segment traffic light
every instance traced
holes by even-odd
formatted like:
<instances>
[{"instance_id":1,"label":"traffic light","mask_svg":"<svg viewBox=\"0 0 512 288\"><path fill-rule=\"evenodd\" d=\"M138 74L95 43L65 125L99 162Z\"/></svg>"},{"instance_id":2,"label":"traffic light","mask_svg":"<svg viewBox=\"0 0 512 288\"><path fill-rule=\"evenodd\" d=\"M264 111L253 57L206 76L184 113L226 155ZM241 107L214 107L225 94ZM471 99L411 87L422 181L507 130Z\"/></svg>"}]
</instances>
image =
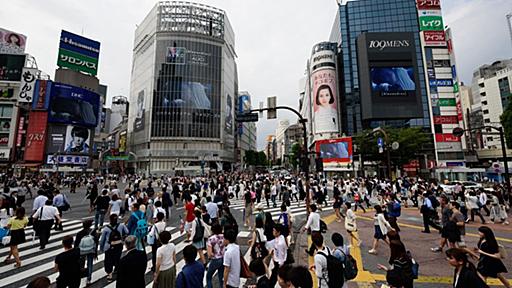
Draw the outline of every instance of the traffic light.
<instances>
[{"instance_id":1,"label":"traffic light","mask_svg":"<svg viewBox=\"0 0 512 288\"><path fill-rule=\"evenodd\" d=\"M323 172L323 158L315 158L316 169L317 173Z\"/></svg>"}]
</instances>

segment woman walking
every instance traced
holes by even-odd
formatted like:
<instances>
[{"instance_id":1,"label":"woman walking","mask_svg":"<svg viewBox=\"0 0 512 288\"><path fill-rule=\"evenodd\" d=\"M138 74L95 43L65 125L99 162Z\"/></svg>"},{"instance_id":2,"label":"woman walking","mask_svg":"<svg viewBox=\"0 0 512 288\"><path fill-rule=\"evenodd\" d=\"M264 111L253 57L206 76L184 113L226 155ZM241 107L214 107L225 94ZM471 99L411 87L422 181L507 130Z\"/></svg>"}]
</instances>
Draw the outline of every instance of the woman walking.
<instances>
[{"instance_id":1,"label":"woman walking","mask_svg":"<svg viewBox=\"0 0 512 288\"><path fill-rule=\"evenodd\" d=\"M162 246L158 248L157 253L156 265L154 275L154 282L153 287L158 288L174 288L176 284L176 251L175 246L172 242L168 243L171 239L171 233L167 231L164 231L159 234L159 238L162 244Z\"/></svg>"},{"instance_id":2,"label":"woman walking","mask_svg":"<svg viewBox=\"0 0 512 288\"><path fill-rule=\"evenodd\" d=\"M223 280L224 268L223 264L224 250L224 237L222 233L222 226L216 222L212 226L212 235L208 238L207 245L207 250L208 258L210 259L207 274L206 273L207 288L213 288L212 280L213 276L216 271L219 279L219 283L224 283ZM256 219L256 224L258 221Z\"/></svg>"},{"instance_id":3,"label":"woman walking","mask_svg":"<svg viewBox=\"0 0 512 288\"><path fill-rule=\"evenodd\" d=\"M345 223L345 228L347 232L350 236L357 244L357 246L360 246L361 242L361 240L357 238L355 234L357 231L356 215L352 209L351 208L351 203L349 202L345 202L346 212Z\"/></svg>"},{"instance_id":4,"label":"woman walking","mask_svg":"<svg viewBox=\"0 0 512 288\"><path fill-rule=\"evenodd\" d=\"M376 211L376 215L374 217L374 225L375 229L374 238L373 242L372 249L368 251L368 253L376 255L377 254L378 242L380 240L382 240L389 245L389 243L386 237L387 232L390 230L394 230L384 216L382 207L378 205L377 205L373 207Z\"/></svg>"},{"instance_id":5,"label":"woman walking","mask_svg":"<svg viewBox=\"0 0 512 288\"><path fill-rule=\"evenodd\" d=\"M451 266L455 267L454 275L454 279L453 288L487 288L489 287L479 275L474 265L468 259L467 254L466 254L468 250L457 248L451 248L446 251L447 260Z\"/></svg>"},{"instance_id":6,"label":"woman walking","mask_svg":"<svg viewBox=\"0 0 512 288\"><path fill-rule=\"evenodd\" d=\"M25 215L25 210L22 206L16 209L15 217L10 218L7 224L7 228L10 229L11 240L9 244L10 248L10 251L5 260L4 263L8 263L12 255L16 262L15 267L20 269L21 265L21 261L19 255L18 249L18 245L25 242L25 233L24 229L28 223L28 219Z\"/></svg>"}]
</instances>

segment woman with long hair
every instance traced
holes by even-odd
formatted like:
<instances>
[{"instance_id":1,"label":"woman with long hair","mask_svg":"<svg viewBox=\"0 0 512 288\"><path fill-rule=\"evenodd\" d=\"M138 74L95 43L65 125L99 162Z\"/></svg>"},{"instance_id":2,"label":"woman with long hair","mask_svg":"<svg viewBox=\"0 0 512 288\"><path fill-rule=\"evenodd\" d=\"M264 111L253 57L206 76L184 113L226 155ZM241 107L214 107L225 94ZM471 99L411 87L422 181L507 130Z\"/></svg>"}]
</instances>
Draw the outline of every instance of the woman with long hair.
<instances>
[{"instance_id":1,"label":"woman with long hair","mask_svg":"<svg viewBox=\"0 0 512 288\"><path fill-rule=\"evenodd\" d=\"M374 208L376 212L376 214L374 217L374 226L375 230L373 243L372 248L372 249L368 251L368 253L376 255L377 254L378 242L379 240L383 240L385 243L389 244L389 242L386 237L388 231L393 230L394 230L391 226L389 222L385 219L382 207L379 205L375 205Z\"/></svg>"},{"instance_id":2,"label":"woman with long hair","mask_svg":"<svg viewBox=\"0 0 512 288\"><path fill-rule=\"evenodd\" d=\"M478 272L483 278L486 281L488 277L493 278L498 278L503 283L505 287L510 288L510 284L504 275L508 272L501 259L500 253L500 249L493 232L488 226L482 226L478 228L480 239L477 246L471 254L476 258L479 253L479 258L477 268Z\"/></svg>"},{"instance_id":3,"label":"woman with long hair","mask_svg":"<svg viewBox=\"0 0 512 288\"><path fill-rule=\"evenodd\" d=\"M391 267L389 268L386 266L378 264L378 269L386 271L386 281L393 287L412 288L414 279L413 275L412 266L412 260L407 254L404 244L399 240L392 240L390 243L390 248L391 252L390 261Z\"/></svg>"},{"instance_id":4,"label":"woman with long hair","mask_svg":"<svg viewBox=\"0 0 512 288\"><path fill-rule=\"evenodd\" d=\"M8 220L7 227L10 231L11 239L9 244L10 248L10 251L7 257L4 261L4 263L8 263L12 255L16 262L15 267L17 268L21 267L21 261L19 255L18 249L18 245L25 242L25 233L24 229L28 223L28 219L25 215L25 210L22 206L16 209L15 217L13 217Z\"/></svg>"},{"instance_id":5,"label":"woman with long hair","mask_svg":"<svg viewBox=\"0 0 512 288\"><path fill-rule=\"evenodd\" d=\"M489 287L479 275L476 268L473 263L468 260L467 254L468 250L463 249L459 248L451 248L446 251L447 260L451 266L455 267L454 275L454 279L453 288L487 288Z\"/></svg>"},{"instance_id":6,"label":"woman with long hair","mask_svg":"<svg viewBox=\"0 0 512 288\"><path fill-rule=\"evenodd\" d=\"M264 234L268 242L269 241L274 239L273 230L275 223L270 212L265 212L265 217L264 230Z\"/></svg>"}]
</instances>

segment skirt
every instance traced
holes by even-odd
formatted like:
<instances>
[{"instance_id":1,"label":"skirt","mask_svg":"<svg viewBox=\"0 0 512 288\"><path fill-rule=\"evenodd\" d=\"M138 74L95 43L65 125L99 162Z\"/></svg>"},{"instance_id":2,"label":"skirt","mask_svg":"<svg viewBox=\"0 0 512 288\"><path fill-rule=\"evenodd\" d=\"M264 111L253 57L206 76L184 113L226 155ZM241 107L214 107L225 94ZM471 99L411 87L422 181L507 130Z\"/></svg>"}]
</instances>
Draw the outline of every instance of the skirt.
<instances>
[{"instance_id":1,"label":"skirt","mask_svg":"<svg viewBox=\"0 0 512 288\"><path fill-rule=\"evenodd\" d=\"M9 246L15 246L25 242L26 241L24 229L19 229L15 230L11 230L10 232L11 240L9 244Z\"/></svg>"},{"instance_id":2,"label":"skirt","mask_svg":"<svg viewBox=\"0 0 512 288\"><path fill-rule=\"evenodd\" d=\"M157 283L152 287L163 288L175 287L176 283L176 267L175 265L170 268L159 273Z\"/></svg>"},{"instance_id":3,"label":"skirt","mask_svg":"<svg viewBox=\"0 0 512 288\"><path fill-rule=\"evenodd\" d=\"M192 243L193 246L198 249L205 249L205 242L203 238L202 240L195 242Z\"/></svg>"},{"instance_id":4,"label":"skirt","mask_svg":"<svg viewBox=\"0 0 512 288\"><path fill-rule=\"evenodd\" d=\"M383 240L386 239L386 235L383 234L379 226L378 225L374 225L375 229L374 238L377 239Z\"/></svg>"}]
</instances>

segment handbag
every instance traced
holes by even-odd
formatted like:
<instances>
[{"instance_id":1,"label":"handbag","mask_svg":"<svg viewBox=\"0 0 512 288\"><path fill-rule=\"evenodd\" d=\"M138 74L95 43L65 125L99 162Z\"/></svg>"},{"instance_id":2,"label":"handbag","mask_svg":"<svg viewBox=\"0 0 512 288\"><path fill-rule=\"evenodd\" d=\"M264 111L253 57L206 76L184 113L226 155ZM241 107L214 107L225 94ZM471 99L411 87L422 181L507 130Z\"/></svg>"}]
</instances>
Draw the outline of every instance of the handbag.
<instances>
[{"instance_id":1,"label":"handbag","mask_svg":"<svg viewBox=\"0 0 512 288\"><path fill-rule=\"evenodd\" d=\"M39 218L33 219L33 230L35 231L35 235L38 236L39 236L39 233L41 225L41 219L43 214L43 210L44 206L42 206L40 212ZM34 214L38 212L36 210L36 212Z\"/></svg>"},{"instance_id":2,"label":"handbag","mask_svg":"<svg viewBox=\"0 0 512 288\"><path fill-rule=\"evenodd\" d=\"M257 243L254 243L251 249L251 258L253 259L262 258L266 257L269 253L267 248L265 247L265 243L261 242L261 239L260 234L257 229L255 232L257 236Z\"/></svg>"},{"instance_id":3,"label":"handbag","mask_svg":"<svg viewBox=\"0 0 512 288\"><path fill-rule=\"evenodd\" d=\"M1 242L4 246L8 246L11 240L10 231L11 230L5 229L2 230L6 230L5 234L2 238L1 236Z\"/></svg>"},{"instance_id":4,"label":"handbag","mask_svg":"<svg viewBox=\"0 0 512 288\"><path fill-rule=\"evenodd\" d=\"M246 278L248 279L253 277L255 275L250 271L249 266L242 255L243 255L241 251L240 252L240 277L242 278Z\"/></svg>"}]
</instances>

